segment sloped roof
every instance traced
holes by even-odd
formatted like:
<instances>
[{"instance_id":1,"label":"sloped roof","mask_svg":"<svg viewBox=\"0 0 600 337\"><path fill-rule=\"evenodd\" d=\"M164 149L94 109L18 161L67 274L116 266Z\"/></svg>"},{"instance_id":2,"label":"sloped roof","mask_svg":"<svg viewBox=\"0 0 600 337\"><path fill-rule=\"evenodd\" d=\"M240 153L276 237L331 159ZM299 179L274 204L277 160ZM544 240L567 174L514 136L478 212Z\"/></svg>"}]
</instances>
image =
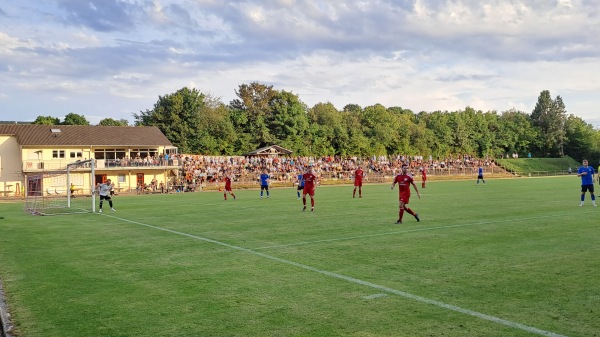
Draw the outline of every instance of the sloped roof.
<instances>
[{"instance_id":1,"label":"sloped roof","mask_svg":"<svg viewBox=\"0 0 600 337\"><path fill-rule=\"evenodd\" d=\"M4 124L0 124L0 135L11 136L15 136L19 145L26 146L141 146L172 146L172 144L160 130L156 127L102 126L58 125L40 125ZM52 132L53 129L61 131L59 132Z\"/></svg>"},{"instance_id":2,"label":"sloped roof","mask_svg":"<svg viewBox=\"0 0 600 337\"><path fill-rule=\"evenodd\" d=\"M266 146L245 154L245 156L267 155L287 155L292 153L293 151L289 150L277 145L272 145L270 146Z\"/></svg>"}]
</instances>

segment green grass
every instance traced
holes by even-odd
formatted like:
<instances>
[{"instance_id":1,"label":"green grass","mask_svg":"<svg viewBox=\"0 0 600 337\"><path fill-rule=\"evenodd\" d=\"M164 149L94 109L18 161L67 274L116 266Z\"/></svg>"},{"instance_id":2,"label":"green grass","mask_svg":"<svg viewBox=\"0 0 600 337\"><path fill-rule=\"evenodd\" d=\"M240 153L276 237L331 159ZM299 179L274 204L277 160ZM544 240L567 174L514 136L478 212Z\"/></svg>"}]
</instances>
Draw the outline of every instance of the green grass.
<instances>
[{"instance_id":1,"label":"green grass","mask_svg":"<svg viewBox=\"0 0 600 337\"><path fill-rule=\"evenodd\" d=\"M553 175L560 173L565 174L570 166L575 173L580 164L568 155L561 158L530 158L508 159L498 159L497 162L502 167L511 172L515 172L521 174L528 174L536 172L549 172Z\"/></svg>"},{"instance_id":2,"label":"green grass","mask_svg":"<svg viewBox=\"0 0 600 337\"><path fill-rule=\"evenodd\" d=\"M258 191L239 191L237 200L222 201L222 194L214 192L165 195L119 196L115 198L116 213L38 217L23 214L20 204L0 204L0 272L18 336L360 336L598 336L600 331L600 259L600 209L590 206L578 207L580 181L575 177L488 180L486 185L468 181L430 182L419 200L414 193L410 205L422 217L419 223L406 213L403 225L394 225L397 215L397 190L390 191L389 185L365 185L363 199L351 199L351 186L319 187L316 193L316 213L303 212L293 189L273 189L271 199L258 199Z\"/></svg>"}]
</instances>

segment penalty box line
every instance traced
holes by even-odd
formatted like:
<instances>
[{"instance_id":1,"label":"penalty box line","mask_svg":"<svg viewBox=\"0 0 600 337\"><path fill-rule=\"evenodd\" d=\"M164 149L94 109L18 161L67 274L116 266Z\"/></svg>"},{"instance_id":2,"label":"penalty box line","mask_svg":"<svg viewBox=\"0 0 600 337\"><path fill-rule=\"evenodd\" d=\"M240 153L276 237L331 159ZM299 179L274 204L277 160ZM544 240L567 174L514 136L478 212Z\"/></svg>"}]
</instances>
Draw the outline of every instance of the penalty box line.
<instances>
[{"instance_id":1,"label":"penalty box line","mask_svg":"<svg viewBox=\"0 0 600 337\"><path fill-rule=\"evenodd\" d=\"M105 214L105 216L122 221L166 232L187 237L198 240L226 247L230 249L247 253L284 264L293 266L320 274L352 283L375 289L388 293L397 295L402 297L456 312L479 318L485 320L512 328L543 336L552 337L568 337L534 327L485 314L446 303L405 292L352 277L320 269L296 262L276 257L250 249L230 244L216 240L178 231L156 226Z\"/></svg>"},{"instance_id":2,"label":"penalty box line","mask_svg":"<svg viewBox=\"0 0 600 337\"><path fill-rule=\"evenodd\" d=\"M369 234L346 237L326 239L310 241L302 241L293 243L258 247L253 248L253 250L263 250L295 246L341 241L348 241L356 239L368 238L375 237L410 233L455 228L494 224L510 222L518 222L548 218L551 218L567 216L572 216L572 212L568 214L548 215L536 217L513 219L505 219L501 220L480 222L464 224L459 224L443 226L427 227L380 233ZM589 213L590 214L596 212L584 212L583 214Z\"/></svg>"}]
</instances>

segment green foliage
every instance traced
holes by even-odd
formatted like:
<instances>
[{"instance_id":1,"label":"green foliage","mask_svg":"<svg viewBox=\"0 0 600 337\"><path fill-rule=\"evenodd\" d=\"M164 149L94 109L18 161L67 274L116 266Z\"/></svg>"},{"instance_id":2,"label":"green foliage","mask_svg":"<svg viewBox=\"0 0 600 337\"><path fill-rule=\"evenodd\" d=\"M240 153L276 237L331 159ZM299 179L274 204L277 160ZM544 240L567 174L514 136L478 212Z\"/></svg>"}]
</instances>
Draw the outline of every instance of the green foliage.
<instances>
[{"instance_id":1,"label":"green foliage","mask_svg":"<svg viewBox=\"0 0 600 337\"><path fill-rule=\"evenodd\" d=\"M566 135L565 152L572 157L581 159L585 158L592 159L598 158L599 149L598 144L594 142L595 136L600 134L600 132L593 129L592 125L584 122L581 118L571 115L566 120L565 127Z\"/></svg>"},{"instance_id":2,"label":"green foliage","mask_svg":"<svg viewBox=\"0 0 600 337\"><path fill-rule=\"evenodd\" d=\"M200 116L205 108L205 95L195 89L190 89L186 87L181 89L175 93L160 97L152 110L146 110L134 115L136 125L153 126L157 126L173 144L179 148L182 153L193 153L199 151L200 141L198 131L200 128Z\"/></svg>"},{"instance_id":3,"label":"green foliage","mask_svg":"<svg viewBox=\"0 0 600 337\"><path fill-rule=\"evenodd\" d=\"M531 115L532 122L540 131L540 138L538 142L539 147L535 153L542 156L562 156L564 153L564 147L566 139L565 130L566 109L561 97L557 96L555 100L552 100L548 89L541 92L535 107Z\"/></svg>"},{"instance_id":4,"label":"green foliage","mask_svg":"<svg viewBox=\"0 0 600 337\"><path fill-rule=\"evenodd\" d=\"M85 118L85 116L73 113L70 113L66 115L64 121L60 124L65 125L90 125L89 121Z\"/></svg>"},{"instance_id":5,"label":"green foliage","mask_svg":"<svg viewBox=\"0 0 600 337\"><path fill-rule=\"evenodd\" d=\"M34 122L33 123L33 124L48 125L59 125L60 123L60 119L56 117L46 116L38 116Z\"/></svg>"},{"instance_id":6,"label":"green foliage","mask_svg":"<svg viewBox=\"0 0 600 337\"><path fill-rule=\"evenodd\" d=\"M251 144L243 144L246 151L253 150L257 148L272 144L275 138L269 129L269 125L273 122L274 114L271 104L277 95L277 91L270 86L254 82L252 84L241 84L236 92L238 98L230 102L230 108L235 111L234 115L239 116L238 119L246 122L243 124L239 125L242 133L250 134L253 136L250 140Z\"/></svg>"},{"instance_id":7,"label":"green foliage","mask_svg":"<svg viewBox=\"0 0 600 337\"><path fill-rule=\"evenodd\" d=\"M110 118L105 118L101 120L98 125L103 126L128 126L128 121L124 119L117 120Z\"/></svg>"},{"instance_id":8,"label":"green foliage","mask_svg":"<svg viewBox=\"0 0 600 337\"><path fill-rule=\"evenodd\" d=\"M240 85L236 91L237 98L226 105L210 95L186 88L160 98L153 109L134 114L136 125L155 125L184 153L223 155L241 155L261 147L277 144L292 150L295 155L332 155L355 156L390 155L398 154L430 156L437 159L459 154L465 154L480 158L496 158L515 153L525 156L528 152L538 156L559 156L563 153L576 157L600 158L599 131L575 117L565 118L566 108L560 96L552 100L548 91L543 91L531 115L513 109L499 113L492 111L485 112L468 107L463 110L426 112L415 113L397 106L387 107L377 104L363 108L355 104L347 104L340 112L330 103L318 103L309 109L296 94L256 82Z\"/></svg>"},{"instance_id":9,"label":"green foliage","mask_svg":"<svg viewBox=\"0 0 600 337\"><path fill-rule=\"evenodd\" d=\"M272 189L270 199L259 199L257 190L236 191L237 200L222 201L222 193L183 193L167 195L117 196L115 200L116 213L37 217L24 213L20 203L3 203L0 227L0 273L15 328L12 335L37 337L88 336L114 337L119 336L453 336L595 336L600 330L597 308L600 296L598 258L600 235L596 209L589 205L578 207L579 179L572 177L488 180L486 185L476 185L474 181L430 182L419 200L413 193L409 206L421 215L421 223L405 213L403 225L396 225L399 192L390 190L389 184L363 186L364 198L351 199L352 186L316 188L316 213L302 212L293 189Z\"/></svg>"}]
</instances>

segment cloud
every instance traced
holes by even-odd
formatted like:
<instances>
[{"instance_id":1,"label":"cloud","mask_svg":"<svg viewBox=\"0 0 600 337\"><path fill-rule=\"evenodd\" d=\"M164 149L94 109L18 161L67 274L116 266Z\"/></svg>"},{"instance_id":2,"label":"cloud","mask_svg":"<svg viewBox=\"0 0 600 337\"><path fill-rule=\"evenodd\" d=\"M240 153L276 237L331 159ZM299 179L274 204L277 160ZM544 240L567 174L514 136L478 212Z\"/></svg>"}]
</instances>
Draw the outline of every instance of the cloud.
<instances>
[{"instance_id":1,"label":"cloud","mask_svg":"<svg viewBox=\"0 0 600 337\"><path fill-rule=\"evenodd\" d=\"M229 101L238 85L255 81L274 85L277 89L292 91L308 104L330 101L340 108L347 104L399 106L417 111L461 109L468 105L478 109L500 110L513 108L531 110L540 91L548 89L554 95L564 95L568 110L594 115L600 76L600 19L597 1L581 0L538 1L414 0L325 1L311 0L58 0L46 2L22 0L1 4L0 13L0 74L8 80L0 84L0 91L6 95L0 110L36 111L34 102L18 103L35 92L39 105L50 110L85 111L96 114L131 112L151 108L157 97L194 83L202 92L211 91Z\"/></svg>"},{"instance_id":2,"label":"cloud","mask_svg":"<svg viewBox=\"0 0 600 337\"><path fill-rule=\"evenodd\" d=\"M100 32L120 31L134 28L134 23L129 13L134 11L136 7L125 2L116 0L90 0L86 1L74 0L58 0L58 7L64 11L63 15L64 23L72 25L81 25Z\"/></svg>"}]
</instances>

